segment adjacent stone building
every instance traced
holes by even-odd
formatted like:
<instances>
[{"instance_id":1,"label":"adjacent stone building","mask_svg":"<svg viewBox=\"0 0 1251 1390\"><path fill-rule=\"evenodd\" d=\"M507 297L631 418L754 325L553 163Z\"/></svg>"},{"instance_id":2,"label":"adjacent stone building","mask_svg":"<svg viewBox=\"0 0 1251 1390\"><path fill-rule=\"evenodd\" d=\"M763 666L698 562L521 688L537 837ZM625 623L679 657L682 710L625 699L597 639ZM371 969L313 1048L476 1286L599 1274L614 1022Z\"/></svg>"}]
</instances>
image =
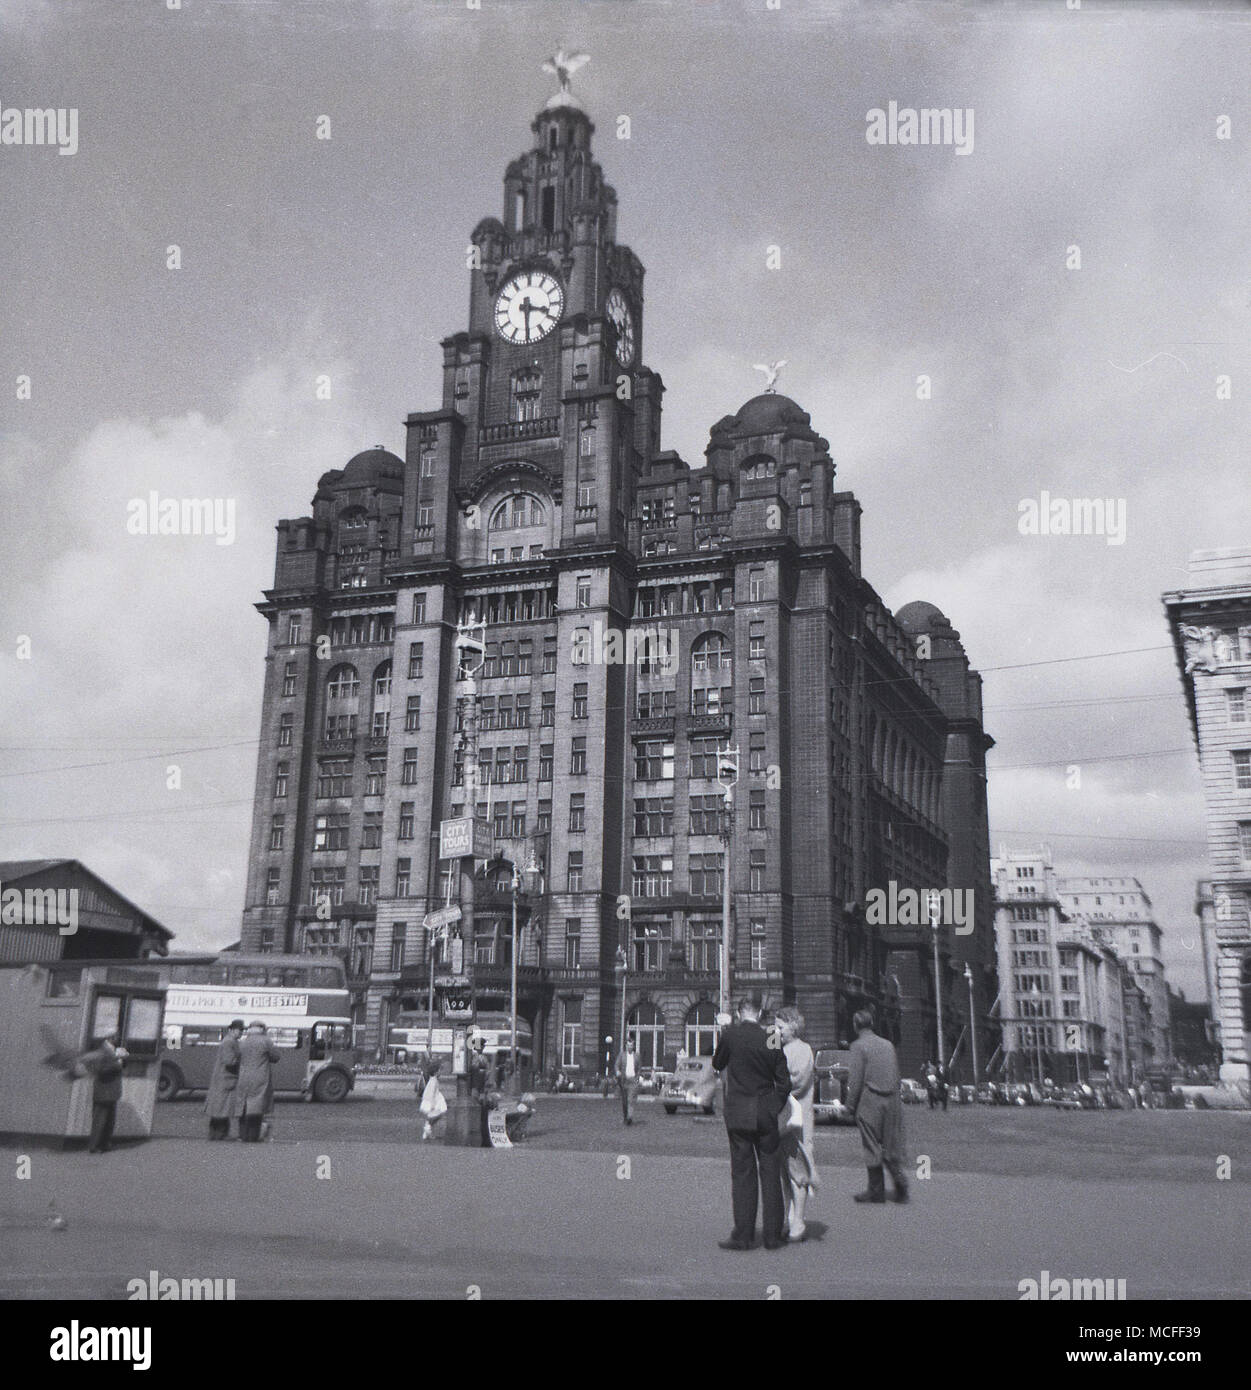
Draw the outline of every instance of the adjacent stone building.
<instances>
[{"instance_id":1,"label":"adjacent stone building","mask_svg":"<svg viewBox=\"0 0 1251 1390\"><path fill-rule=\"evenodd\" d=\"M1198 551L1191 557L1187 587L1163 595L1200 766L1207 811L1208 860L1212 874L1199 883L1197 897L1209 998L1221 1053L1221 1081L1249 1087L1248 1035L1251 1030L1251 713L1251 549Z\"/></svg>"},{"instance_id":2,"label":"adjacent stone building","mask_svg":"<svg viewBox=\"0 0 1251 1390\"><path fill-rule=\"evenodd\" d=\"M451 900L480 1011L504 1008L510 985L513 905L519 913L518 990L540 1066L601 1070L625 1015L646 1066L713 1047L725 876L730 874L729 954L733 984L801 1005L818 1047L847 1040L854 1010L873 1003L911 1071L935 1050L930 926L867 921L866 896L874 886L972 890L975 908L966 934L938 925L948 1054L968 1021L965 963L970 965L985 1057L994 1045L988 1009L996 995L980 680L947 618L925 603L891 614L862 574L858 501L839 487L829 446L797 403L769 389L716 422L698 470L661 445L662 379L642 361L647 338L642 263L617 237L617 198L591 154L592 122L565 91L534 118L532 147L504 171L504 218L486 217L472 232L468 327L444 340L442 403L407 417L404 458L376 446L320 479L310 516L279 522L274 584L258 607L270 625L243 949L341 952L354 971L362 1045L380 1048L396 1018L424 1010L433 954L424 916ZM464 814L489 824L500 862L448 871L437 857L439 820ZM514 866L542 873L513 903ZM732 818L725 818L725 763L737 765Z\"/></svg>"}]
</instances>

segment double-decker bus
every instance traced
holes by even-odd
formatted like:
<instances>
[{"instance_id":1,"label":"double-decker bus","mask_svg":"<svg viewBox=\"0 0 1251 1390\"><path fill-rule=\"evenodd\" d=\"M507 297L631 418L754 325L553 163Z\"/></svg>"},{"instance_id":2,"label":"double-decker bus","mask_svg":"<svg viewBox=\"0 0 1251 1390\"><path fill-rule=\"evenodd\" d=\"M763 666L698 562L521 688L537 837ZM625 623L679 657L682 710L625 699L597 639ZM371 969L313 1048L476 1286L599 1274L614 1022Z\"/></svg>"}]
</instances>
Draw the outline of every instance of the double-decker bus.
<instances>
[{"instance_id":1,"label":"double-decker bus","mask_svg":"<svg viewBox=\"0 0 1251 1390\"><path fill-rule=\"evenodd\" d=\"M427 1016L424 1011L398 1014L388 1032L387 1047L388 1060L399 1065L415 1064L429 1051L444 1062L444 1073L448 1075L453 1053L453 1026L436 1018L431 1038L428 1033ZM481 1035L483 1052L489 1067L509 1063L511 1043L511 1021L508 1013L479 1012L470 1029ZM532 1029L525 1019L519 1017L517 1033L518 1068L529 1068L532 1056Z\"/></svg>"},{"instance_id":2,"label":"double-decker bus","mask_svg":"<svg viewBox=\"0 0 1251 1390\"><path fill-rule=\"evenodd\" d=\"M224 952L216 955L170 956L157 963L167 986L157 1098L170 1101L181 1093L207 1090L217 1050L231 1021L263 1022L281 1058L273 1069L274 1093L310 1095L321 1102L343 1101L354 1085L351 1009L343 963L334 957Z\"/></svg>"}]
</instances>

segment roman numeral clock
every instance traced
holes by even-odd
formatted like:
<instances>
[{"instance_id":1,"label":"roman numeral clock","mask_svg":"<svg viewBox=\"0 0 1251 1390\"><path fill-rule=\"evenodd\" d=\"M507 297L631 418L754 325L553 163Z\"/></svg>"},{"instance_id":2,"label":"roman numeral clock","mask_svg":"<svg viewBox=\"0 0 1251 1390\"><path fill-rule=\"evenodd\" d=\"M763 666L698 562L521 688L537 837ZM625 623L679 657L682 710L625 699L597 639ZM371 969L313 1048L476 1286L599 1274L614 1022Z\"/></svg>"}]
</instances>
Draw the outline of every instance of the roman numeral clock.
<instances>
[{"instance_id":1,"label":"roman numeral clock","mask_svg":"<svg viewBox=\"0 0 1251 1390\"><path fill-rule=\"evenodd\" d=\"M533 344L546 337L558 325L564 310L565 298L563 289L555 277L545 271L531 270L515 274L508 279L500 290L495 301L494 320L496 331L506 342L516 345Z\"/></svg>"}]
</instances>

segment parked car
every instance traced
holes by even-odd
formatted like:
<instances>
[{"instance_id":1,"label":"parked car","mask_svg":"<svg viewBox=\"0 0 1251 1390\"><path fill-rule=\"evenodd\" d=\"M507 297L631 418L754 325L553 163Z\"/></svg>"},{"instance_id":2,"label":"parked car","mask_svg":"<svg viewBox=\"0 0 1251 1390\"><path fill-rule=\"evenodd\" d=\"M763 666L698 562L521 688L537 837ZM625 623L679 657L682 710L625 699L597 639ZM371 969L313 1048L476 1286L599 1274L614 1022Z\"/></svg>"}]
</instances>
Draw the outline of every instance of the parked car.
<instances>
[{"instance_id":1,"label":"parked car","mask_svg":"<svg viewBox=\"0 0 1251 1390\"><path fill-rule=\"evenodd\" d=\"M909 1078L902 1078L900 1084L901 1099L904 1103L915 1104L924 1103L927 1097L925 1086L920 1081Z\"/></svg>"},{"instance_id":2,"label":"parked car","mask_svg":"<svg viewBox=\"0 0 1251 1390\"><path fill-rule=\"evenodd\" d=\"M717 1087L717 1075L713 1069L711 1056L694 1056L678 1059L675 1072L664 1084L660 1093L665 1112L671 1116L681 1110L711 1115L715 1113L715 1102Z\"/></svg>"},{"instance_id":3,"label":"parked car","mask_svg":"<svg viewBox=\"0 0 1251 1390\"><path fill-rule=\"evenodd\" d=\"M814 1123L854 1123L854 1119L846 1104L847 1085L850 1073L850 1051L836 1049L820 1049L815 1052Z\"/></svg>"}]
</instances>

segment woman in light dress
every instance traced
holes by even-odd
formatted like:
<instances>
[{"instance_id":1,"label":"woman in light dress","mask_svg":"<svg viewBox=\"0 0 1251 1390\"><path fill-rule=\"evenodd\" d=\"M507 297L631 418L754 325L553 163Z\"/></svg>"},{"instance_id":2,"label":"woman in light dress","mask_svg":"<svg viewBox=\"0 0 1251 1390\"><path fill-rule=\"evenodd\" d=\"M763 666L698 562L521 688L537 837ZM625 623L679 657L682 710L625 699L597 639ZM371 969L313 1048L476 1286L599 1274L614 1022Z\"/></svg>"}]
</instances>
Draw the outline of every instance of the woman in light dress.
<instances>
[{"instance_id":1,"label":"woman in light dress","mask_svg":"<svg viewBox=\"0 0 1251 1390\"><path fill-rule=\"evenodd\" d=\"M789 1239L798 1243L806 1237L805 1210L810 1197L819 1189L819 1179L815 1167L813 1099L814 1095L815 1061L813 1050L803 1038L804 1018L793 1005L778 1010L777 1019L791 1080L793 1101L797 1102L802 1123L782 1130L783 1176ZM779 1122L785 1124L788 1112L784 1109Z\"/></svg>"}]
</instances>

